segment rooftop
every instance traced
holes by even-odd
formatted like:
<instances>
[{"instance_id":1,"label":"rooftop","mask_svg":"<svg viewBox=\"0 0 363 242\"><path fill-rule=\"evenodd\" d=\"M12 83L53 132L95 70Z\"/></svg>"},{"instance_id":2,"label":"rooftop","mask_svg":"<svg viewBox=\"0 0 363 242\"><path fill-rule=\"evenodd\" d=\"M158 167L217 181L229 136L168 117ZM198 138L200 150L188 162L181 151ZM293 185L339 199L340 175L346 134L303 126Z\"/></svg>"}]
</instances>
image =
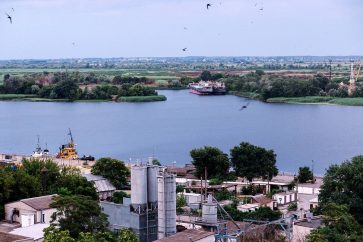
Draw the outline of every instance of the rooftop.
<instances>
[{"instance_id":1,"label":"rooftop","mask_svg":"<svg viewBox=\"0 0 363 242\"><path fill-rule=\"evenodd\" d=\"M37 197L25 199L20 200L20 201L33 208L36 210L43 210L48 209L50 208L50 204L53 202L53 198L57 195L49 195L45 196Z\"/></svg>"},{"instance_id":2,"label":"rooftop","mask_svg":"<svg viewBox=\"0 0 363 242\"><path fill-rule=\"evenodd\" d=\"M251 199L257 203L263 205L265 205L271 203L273 200L263 195L255 195L257 196L252 196Z\"/></svg>"},{"instance_id":3,"label":"rooftop","mask_svg":"<svg viewBox=\"0 0 363 242\"><path fill-rule=\"evenodd\" d=\"M181 232L175 234L171 236L161 239L154 241L157 242L182 242L197 241L205 238L214 235L214 232L205 231L203 230L188 229Z\"/></svg>"},{"instance_id":4,"label":"rooftop","mask_svg":"<svg viewBox=\"0 0 363 242\"><path fill-rule=\"evenodd\" d=\"M117 189L105 178L104 177L91 174L83 174L82 176L86 178L88 182L93 182L97 191L98 192L113 191Z\"/></svg>"},{"instance_id":5,"label":"rooftop","mask_svg":"<svg viewBox=\"0 0 363 242\"><path fill-rule=\"evenodd\" d=\"M3 232L0 232L0 241L3 242L11 242L20 241L28 239L30 239L30 238L22 236L12 234Z\"/></svg>"},{"instance_id":6,"label":"rooftop","mask_svg":"<svg viewBox=\"0 0 363 242\"><path fill-rule=\"evenodd\" d=\"M299 221L295 222L294 225L295 226L299 226L304 227L311 228L315 229L321 226L323 221L321 217L315 217L314 219L313 217L309 223L307 219L306 219Z\"/></svg>"},{"instance_id":7,"label":"rooftop","mask_svg":"<svg viewBox=\"0 0 363 242\"><path fill-rule=\"evenodd\" d=\"M14 229L13 231L9 232L10 233L14 235L24 236L27 237L35 239L33 240L38 240L43 238L44 237L44 233L43 231L44 229L49 227L51 225L47 224L39 223L31 226L26 227L22 227Z\"/></svg>"}]
</instances>

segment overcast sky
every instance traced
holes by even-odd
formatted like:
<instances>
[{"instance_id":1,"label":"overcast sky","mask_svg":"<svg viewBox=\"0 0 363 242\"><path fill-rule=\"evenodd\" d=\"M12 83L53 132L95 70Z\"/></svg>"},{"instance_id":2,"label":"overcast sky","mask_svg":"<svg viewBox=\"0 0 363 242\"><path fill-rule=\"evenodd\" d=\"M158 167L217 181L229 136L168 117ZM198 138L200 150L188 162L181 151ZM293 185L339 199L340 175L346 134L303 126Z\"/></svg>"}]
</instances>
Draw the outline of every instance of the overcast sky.
<instances>
[{"instance_id":1,"label":"overcast sky","mask_svg":"<svg viewBox=\"0 0 363 242\"><path fill-rule=\"evenodd\" d=\"M256 56L287 55L363 55L363 0L211 0L207 1L201 0L0 0L0 59L92 57L177 56ZM4 12L13 16L13 24L10 24ZM205 5L209 2L213 5L208 11ZM188 48L185 53L182 48Z\"/></svg>"}]
</instances>

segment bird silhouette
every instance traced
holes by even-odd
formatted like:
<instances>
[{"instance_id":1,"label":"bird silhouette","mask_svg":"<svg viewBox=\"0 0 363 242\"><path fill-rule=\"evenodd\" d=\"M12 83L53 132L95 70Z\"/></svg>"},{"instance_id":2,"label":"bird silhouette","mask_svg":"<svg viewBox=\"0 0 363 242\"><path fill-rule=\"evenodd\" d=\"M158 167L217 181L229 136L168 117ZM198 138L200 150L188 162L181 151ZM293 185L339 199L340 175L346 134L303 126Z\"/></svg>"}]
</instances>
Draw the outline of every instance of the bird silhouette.
<instances>
[{"instance_id":1,"label":"bird silhouette","mask_svg":"<svg viewBox=\"0 0 363 242\"><path fill-rule=\"evenodd\" d=\"M208 10L210 6L211 8L212 4L209 3L206 5L207 9Z\"/></svg>"},{"instance_id":2,"label":"bird silhouette","mask_svg":"<svg viewBox=\"0 0 363 242\"><path fill-rule=\"evenodd\" d=\"M247 102L245 105L241 106L240 111L244 110L245 109L249 106L250 102Z\"/></svg>"},{"instance_id":3,"label":"bird silhouette","mask_svg":"<svg viewBox=\"0 0 363 242\"><path fill-rule=\"evenodd\" d=\"M262 11L265 9L263 7L259 9Z\"/></svg>"},{"instance_id":4,"label":"bird silhouette","mask_svg":"<svg viewBox=\"0 0 363 242\"><path fill-rule=\"evenodd\" d=\"M13 13L15 11L13 7L12 9Z\"/></svg>"},{"instance_id":5,"label":"bird silhouette","mask_svg":"<svg viewBox=\"0 0 363 242\"><path fill-rule=\"evenodd\" d=\"M187 49L188 48L184 48L181 50L185 52Z\"/></svg>"},{"instance_id":6,"label":"bird silhouette","mask_svg":"<svg viewBox=\"0 0 363 242\"><path fill-rule=\"evenodd\" d=\"M184 30L188 30L188 28L186 27L184 27Z\"/></svg>"},{"instance_id":7,"label":"bird silhouette","mask_svg":"<svg viewBox=\"0 0 363 242\"><path fill-rule=\"evenodd\" d=\"M5 13L11 24L12 24L12 17L7 13Z\"/></svg>"}]
</instances>

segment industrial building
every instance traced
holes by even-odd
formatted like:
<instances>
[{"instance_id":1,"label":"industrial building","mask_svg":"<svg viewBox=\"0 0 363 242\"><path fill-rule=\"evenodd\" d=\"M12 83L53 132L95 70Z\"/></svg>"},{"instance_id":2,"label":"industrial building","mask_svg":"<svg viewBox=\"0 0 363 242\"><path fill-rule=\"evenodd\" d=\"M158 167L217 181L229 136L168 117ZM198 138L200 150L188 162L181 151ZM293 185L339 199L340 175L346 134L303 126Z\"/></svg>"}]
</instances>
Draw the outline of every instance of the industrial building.
<instances>
[{"instance_id":1,"label":"industrial building","mask_svg":"<svg viewBox=\"0 0 363 242\"><path fill-rule=\"evenodd\" d=\"M118 204L104 201L99 202L103 212L108 215L110 229L116 232L123 228L130 228L137 234L141 242L150 242L176 233L176 190L175 175L166 173L164 169L149 162L147 165L134 165L131 169L131 198L124 198L122 204Z\"/></svg>"}]
</instances>

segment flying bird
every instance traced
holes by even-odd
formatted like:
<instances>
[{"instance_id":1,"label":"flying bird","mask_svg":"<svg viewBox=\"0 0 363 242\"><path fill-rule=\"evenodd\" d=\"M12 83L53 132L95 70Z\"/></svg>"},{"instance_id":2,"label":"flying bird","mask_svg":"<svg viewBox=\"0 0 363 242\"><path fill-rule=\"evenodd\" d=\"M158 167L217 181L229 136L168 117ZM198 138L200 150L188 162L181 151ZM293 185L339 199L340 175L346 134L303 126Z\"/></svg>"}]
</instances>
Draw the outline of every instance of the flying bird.
<instances>
[{"instance_id":1,"label":"flying bird","mask_svg":"<svg viewBox=\"0 0 363 242\"><path fill-rule=\"evenodd\" d=\"M186 27L184 27L184 30L188 30L188 28Z\"/></svg>"},{"instance_id":2,"label":"flying bird","mask_svg":"<svg viewBox=\"0 0 363 242\"><path fill-rule=\"evenodd\" d=\"M209 3L206 5L207 9L208 10L210 6L211 8L212 4Z\"/></svg>"},{"instance_id":3,"label":"flying bird","mask_svg":"<svg viewBox=\"0 0 363 242\"><path fill-rule=\"evenodd\" d=\"M15 11L13 7L12 9L13 13Z\"/></svg>"},{"instance_id":4,"label":"flying bird","mask_svg":"<svg viewBox=\"0 0 363 242\"><path fill-rule=\"evenodd\" d=\"M249 106L250 102L247 103L240 108L240 112L241 111L245 109Z\"/></svg>"},{"instance_id":5,"label":"flying bird","mask_svg":"<svg viewBox=\"0 0 363 242\"><path fill-rule=\"evenodd\" d=\"M11 24L12 24L12 17L7 13L5 13Z\"/></svg>"},{"instance_id":6,"label":"flying bird","mask_svg":"<svg viewBox=\"0 0 363 242\"><path fill-rule=\"evenodd\" d=\"M187 49L188 48L184 48L181 50L185 52Z\"/></svg>"},{"instance_id":7,"label":"flying bird","mask_svg":"<svg viewBox=\"0 0 363 242\"><path fill-rule=\"evenodd\" d=\"M262 11L265 9L263 7L259 9Z\"/></svg>"}]
</instances>

